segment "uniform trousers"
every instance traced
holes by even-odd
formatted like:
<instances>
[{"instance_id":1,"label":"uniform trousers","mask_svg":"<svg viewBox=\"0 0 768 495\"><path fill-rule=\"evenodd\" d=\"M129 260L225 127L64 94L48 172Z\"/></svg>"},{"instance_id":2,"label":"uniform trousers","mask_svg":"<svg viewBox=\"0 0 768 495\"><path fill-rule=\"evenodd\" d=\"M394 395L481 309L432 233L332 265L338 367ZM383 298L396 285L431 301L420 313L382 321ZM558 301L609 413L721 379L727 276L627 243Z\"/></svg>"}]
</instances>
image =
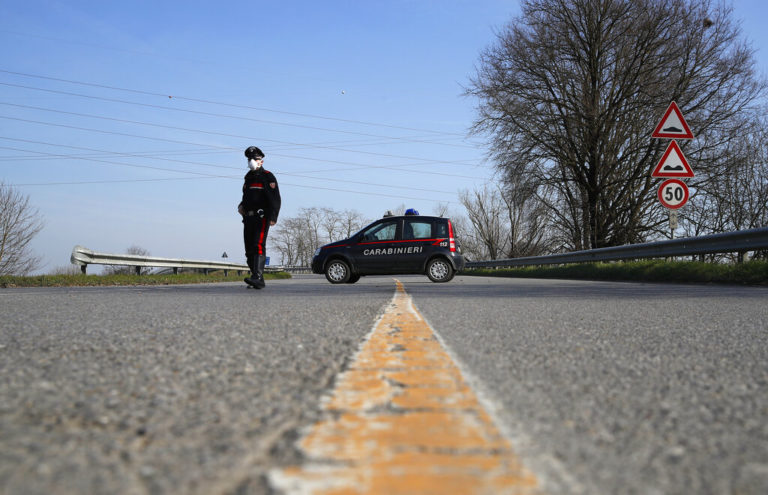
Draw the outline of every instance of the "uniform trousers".
<instances>
[{"instance_id":1,"label":"uniform trousers","mask_svg":"<svg viewBox=\"0 0 768 495\"><path fill-rule=\"evenodd\" d=\"M246 257L251 258L257 256L266 256L266 245L268 233L270 225L268 219L255 216L244 216L244 241Z\"/></svg>"}]
</instances>

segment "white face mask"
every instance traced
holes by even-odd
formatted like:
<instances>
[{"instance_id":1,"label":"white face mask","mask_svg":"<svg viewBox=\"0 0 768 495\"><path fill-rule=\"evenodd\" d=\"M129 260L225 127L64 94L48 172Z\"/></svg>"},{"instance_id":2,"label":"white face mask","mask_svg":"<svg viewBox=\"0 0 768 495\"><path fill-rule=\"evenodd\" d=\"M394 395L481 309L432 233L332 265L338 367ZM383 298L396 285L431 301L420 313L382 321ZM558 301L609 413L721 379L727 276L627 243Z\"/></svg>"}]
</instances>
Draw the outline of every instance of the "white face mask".
<instances>
[{"instance_id":1,"label":"white face mask","mask_svg":"<svg viewBox=\"0 0 768 495\"><path fill-rule=\"evenodd\" d=\"M262 164L261 160L252 159L248 159L248 166L250 170L255 171L261 168Z\"/></svg>"}]
</instances>

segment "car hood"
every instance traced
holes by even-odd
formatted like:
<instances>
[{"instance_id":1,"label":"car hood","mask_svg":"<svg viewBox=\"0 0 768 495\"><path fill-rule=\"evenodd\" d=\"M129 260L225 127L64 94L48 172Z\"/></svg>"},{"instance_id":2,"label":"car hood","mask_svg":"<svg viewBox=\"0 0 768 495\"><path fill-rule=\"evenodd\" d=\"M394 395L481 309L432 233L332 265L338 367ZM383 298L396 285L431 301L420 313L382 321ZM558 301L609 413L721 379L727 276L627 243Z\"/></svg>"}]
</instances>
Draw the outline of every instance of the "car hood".
<instances>
[{"instance_id":1,"label":"car hood","mask_svg":"<svg viewBox=\"0 0 768 495\"><path fill-rule=\"evenodd\" d=\"M352 238L347 238L349 239L345 239L337 241L321 246L321 249L325 249L335 247L339 247L347 245L351 243L352 242Z\"/></svg>"}]
</instances>

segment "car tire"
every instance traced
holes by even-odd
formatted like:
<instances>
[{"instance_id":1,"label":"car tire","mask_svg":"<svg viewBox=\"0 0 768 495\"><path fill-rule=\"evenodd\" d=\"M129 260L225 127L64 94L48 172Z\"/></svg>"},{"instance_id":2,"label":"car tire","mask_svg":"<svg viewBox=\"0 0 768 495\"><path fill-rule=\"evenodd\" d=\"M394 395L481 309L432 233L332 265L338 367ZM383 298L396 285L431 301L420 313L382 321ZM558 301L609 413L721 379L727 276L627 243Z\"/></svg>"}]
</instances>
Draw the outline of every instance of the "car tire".
<instances>
[{"instance_id":1,"label":"car tire","mask_svg":"<svg viewBox=\"0 0 768 495\"><path fill-rule=\"evenodd\" d=\"M426 268L426 274L431 281L437 283L442 283L450 281L454 276L455 272L449 261L443 258L435 258L430 260Z\"/></svg>"},{"instance_id":2,"label":"car tire","mask_svg":"<svg viewBox=\"0 0 768 495\"><path fill-rule=\"evenodd\" d=\"M353 274L355 275L351 275L349 279L346 283L352 284L358 282L361 276L358 274Z\"/></svg>"},{"instance_id":3,"label":"car tire","mask_svg":"<svg viewBox=\"0 0 768 495\"><path fill-rule=\"evenodd\" d=\"M325 274L326 278L330 283L335 284L347 283L351 277L351 271L349 266L344 260L336 259L329 262L325 270Z\"/></svg>"}]
</instances>

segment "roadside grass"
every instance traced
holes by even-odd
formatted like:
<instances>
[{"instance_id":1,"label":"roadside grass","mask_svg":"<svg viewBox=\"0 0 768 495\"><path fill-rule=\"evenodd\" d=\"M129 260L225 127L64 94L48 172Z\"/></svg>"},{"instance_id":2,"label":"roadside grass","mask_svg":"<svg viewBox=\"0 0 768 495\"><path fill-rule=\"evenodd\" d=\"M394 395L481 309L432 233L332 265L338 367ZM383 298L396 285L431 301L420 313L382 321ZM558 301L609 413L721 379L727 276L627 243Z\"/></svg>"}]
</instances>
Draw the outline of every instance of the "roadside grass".
<instances>
[{"instance_id":1,"label":"roadside grass","mask_svg":"<svg viewBox=\"0 0 768 495\"><path fill-rule=\"evenodd\" d=\"M226 277L222 271L215 271L207 275L200 273L161 274L138 275L131 274L107 275L61 274L29 276L0 276L0 288L27 287L62 287L85 286L126 286L161 285L232 282L242 282L247 275L238 275L236 271L229 271ZM284 272L264 273L265 280L286 279L291 278L290 273Z\"/></svg>"},{"instance_id":2,"label":"roadside grass","mask_svg":"<svg viewBox=\"0 0 768 495\"><path fill-rule=\"evenodd\" d=\"M753 261L737 264L725 264L701 262L652 260L648 261L592 263L573 264L553 266L541 266L489 269L465 269L460 275L532 278L550 278L596 280L683 283L707 283L753 285L768 285L768 261Z\"/></svg>"}]
</instances>

